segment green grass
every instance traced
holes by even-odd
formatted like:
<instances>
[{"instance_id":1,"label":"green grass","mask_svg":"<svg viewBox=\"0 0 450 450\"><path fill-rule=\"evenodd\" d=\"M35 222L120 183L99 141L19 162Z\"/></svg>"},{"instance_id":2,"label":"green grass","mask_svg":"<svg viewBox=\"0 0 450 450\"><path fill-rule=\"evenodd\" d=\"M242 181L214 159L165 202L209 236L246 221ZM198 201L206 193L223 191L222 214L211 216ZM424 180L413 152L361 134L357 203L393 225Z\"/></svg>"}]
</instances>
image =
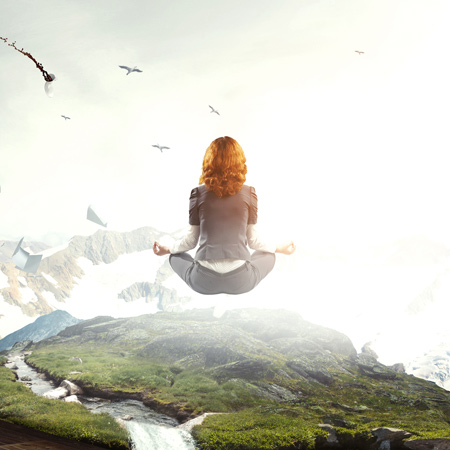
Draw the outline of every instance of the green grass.
<instances>
[{"instance_id":1,"label":"green grass","mask_svg":"<svg viewBox=\"0 0 450 450\"><path fill-rule=\"evenodd\" d=\"M195 370L184 370L176 366L152 363L142 358L132 355L124 357L117 353L98 347L78 349L76 355L82 359L82 364L76 361L70 361L66 354L71 354L67 348L59 349L52 347L51 351L35 350L31 356L27 358L27 362L47 371L51 376L60 380L69 378L82 387L118 391L128 393L145 392L151 397L164 404L171 403L183 404L184 409L194 412L211 411L223 412L259 404L262 401L249 394L247 390L232 383L226 383L220 384L215 380ZM82 374L70 374L79 370Z\"/></svg>"},{"instance_id":2,"label":"green grass","mask_svg":"<svg viewBox=\"0 0 450 450\"><path fill-rule=\"evenodd\" d=\"M367 441L371 435L370 430L379 427L394 427L409 431L415 439L450 438L450 407L450 394L431 383L406 375L399 375L395 380L385 381L362 376L351 361L343 362L348 372L334 372L335 382L329 386L308 382L291 374L291 378L275 375L274 379L261 380L269 383L274 382L292 392L303 393L295 402L281 404L259 398L245 386L256 389L254 385L227 380L219 381L206 370L191 370L138 356L139 347L132 347L115 350L113 346L78 346L65 342L35 348L28 361L59 379L70 378L76 383L102 390L119 391L129 393L142 393L143 398L151 398L162 405L173 403L181 409L198 414L208 411L229 413L220 415L209 416L201 426L195 428L194 434L202 450L213 450L256 449L273 450L301 444L304 449L314 448L314 442L323 440L326 433L317 426L322 423L333 423L340 439L350 450L355 442ZM69 361L70 356L79 356L84 363ZM74 370L84 373L70 375ZM358 388L347 383L358 383ZM338 423L346 423L344 428ZM284 370L290 372L285 365Z\"/></svg>"},{"instance_id":3,"label":"green grass","mask_svg":"<svg viewBox=\"0 0 450 450\"><path fill-rule=\"evenodd\" d=\"M323 431L315 424L311 424L303 420L301 416L275 412L269 409L259 408L253 408L230 414L208 416L201 426L194 427L193 434L197 442L198 447L202 450L251 450L256 449L267 450L291 447L291 448L314 449L316 439L326 439L327 433Z\"/></svg>"},{"instance_id":4,"label":"green grass","mask_svg":"<svg viewBox=\"0 0 450 450\"><path fill-rule=\"evenodd\" d=\"M128 434L109 414L92 414L86 408L79 404L47 399L36 395L23 384L15 381L14 374L8 369L0 366L0 419L32 428L52 434L109 448L128 448Z\"/></svg>"}]
</instances>

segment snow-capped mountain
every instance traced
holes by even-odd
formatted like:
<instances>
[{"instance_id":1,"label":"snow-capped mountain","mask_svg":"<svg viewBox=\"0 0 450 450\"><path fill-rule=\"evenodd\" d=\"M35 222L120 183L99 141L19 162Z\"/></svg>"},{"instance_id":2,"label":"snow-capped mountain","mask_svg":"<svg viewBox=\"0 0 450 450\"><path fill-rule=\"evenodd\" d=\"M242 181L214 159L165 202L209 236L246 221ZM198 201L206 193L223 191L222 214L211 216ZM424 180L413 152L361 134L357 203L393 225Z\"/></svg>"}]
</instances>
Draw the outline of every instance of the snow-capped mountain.
<instances>
[{"instance_id":1,"label":"snow-capped mountain","mask_svg":"<svg viewBox=\"0 0 450 450\"><path fill-rule=\"evenodd\" d=\"M447 343L439 345L420 356L417 357L410 362L408 364L405 368L406 372L414 375L420 378L426 379L434 382L445 389L450 391L450 345L447 341Z\"/></svg>"},{"instance_id":2,"label":"snow-capped mountain","mask_svg":"<svg viewBox=\"0 0 450 450\"><path fill-rule=\"evenodd\" d=\"M59 309L67 311L72 315L81 319L91 318L97 315L130 316L162 310L171 310L179 308L181 304L189 299L178 296L174 290L162 285L170 272L167 258L160 258L154 255L151 249L155 240L164 241L177 238L149 227L145 227L130 232L98 231L90 236L75 236L65 246L50 249L28 244L34 252L44 254L36 275L20 271L10 259L0 263L0 338L34 321L37 317ZM6 260L4 247L12 254L14 244L2 247L3 261Z\"/></svg>"},{"instance_id":3,"label":"snow-capped mountain","mask_svg":"<svg viewBox=\"0 0 450 450\"><path fill-rule=\"evenodd\" d=\"M9 259L16 244L10 243L0 248L4 258L0 265L0 338L57 309L64 310L81 320L103 315L127 317L164 310L178 310L217 307L219 311L244 307L282 308L299 312L304 319L341 332L349 336L357 349L369 342L383 364L403 363L407 370L412 370L412 362L441 343L450 342L446 321L450 307L450 250L444 245L417 236L377 247L348 251L326 248L309 248L298 243L296 252L292 256L278 255L274 271L250 293L237 296L203 296L192 291L170 268L167 257L158 257L153 254L152 245L155 240L166 244L179 237L180 233L170 235L149 227L128 232L98 231L90 236L75 236L64 247L39 250L44 255L36 277L18 270Z\"/></svg>"}]
</instances>

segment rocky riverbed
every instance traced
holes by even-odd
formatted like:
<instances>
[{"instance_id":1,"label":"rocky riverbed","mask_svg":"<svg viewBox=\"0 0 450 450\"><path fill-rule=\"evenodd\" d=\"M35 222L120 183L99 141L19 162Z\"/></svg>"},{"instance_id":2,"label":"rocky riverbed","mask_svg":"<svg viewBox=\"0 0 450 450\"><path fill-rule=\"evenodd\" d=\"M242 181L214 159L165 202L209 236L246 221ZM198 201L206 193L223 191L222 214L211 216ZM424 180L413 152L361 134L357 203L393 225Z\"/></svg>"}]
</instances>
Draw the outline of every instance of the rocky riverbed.
<instances>
[{"instance_id":1,"label":"rocky riverbed","mask_svg":"<svg viewBox=\"0 0 450 450\"><path fill-rule=\"evenodd\" d=\"M6 366L15 372L18 381L24 383L36 394L47 398L69 402L77 402L82 404L93 413L108 413L126 428L130 434L133 450L171 450L175 448L181 450L195 450L194 440L189 432L192 428L188 423L181 427L179 421L166 415L152 410L141 401L120 395L113 396L109 393L95 391L101 396L91 396L86 394L81 387L68 380L64 380L59 384L43 373L39 373L36 369L27 364L24 359L25 354L17 353L8 356L9 360Z\"/></svg>"}]
</instances>

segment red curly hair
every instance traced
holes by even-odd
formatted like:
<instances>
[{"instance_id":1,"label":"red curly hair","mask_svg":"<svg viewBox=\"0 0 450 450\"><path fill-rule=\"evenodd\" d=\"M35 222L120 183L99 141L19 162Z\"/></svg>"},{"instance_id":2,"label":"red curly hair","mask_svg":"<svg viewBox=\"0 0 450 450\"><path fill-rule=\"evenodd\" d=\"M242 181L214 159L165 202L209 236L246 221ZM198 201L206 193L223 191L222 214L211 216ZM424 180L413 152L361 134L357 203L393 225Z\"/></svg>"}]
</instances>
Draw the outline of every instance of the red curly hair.
<instances>
[{"instance_id":1,"label":"red curly hair","mask_svg":"<svg viewBox=\"0 0 450 450\"><path fill-rule=\"evenodd\" d=\"M246 159L243 150L237 141L230 137L226 136L215 139L208 147L205 154L202 167L202 173L200 179L200 184L204 183L207 189L212 191L220 198L233 195L240 191L246 179L245 175L247 172Z\"/></svg>"}]
</instances>

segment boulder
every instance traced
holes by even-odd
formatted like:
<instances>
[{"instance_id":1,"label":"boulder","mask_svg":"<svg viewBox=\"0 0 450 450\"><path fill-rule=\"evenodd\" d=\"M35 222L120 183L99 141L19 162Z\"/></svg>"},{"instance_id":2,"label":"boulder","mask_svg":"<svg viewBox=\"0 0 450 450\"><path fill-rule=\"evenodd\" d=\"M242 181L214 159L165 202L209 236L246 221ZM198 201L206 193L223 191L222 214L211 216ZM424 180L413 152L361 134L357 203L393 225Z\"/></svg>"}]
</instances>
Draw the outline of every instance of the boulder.
<instances>
[{"instance_id":1,"label":"boulder","mask_svg":"<svg viewBox=\"0 0 450 450\"><path fill-rule=\"evenodd\" d=\"M450 439L418 439L416 440L412 440L404 442L404 447L411 450L450 450Z\"/></svg>"},{"instance_id":2,"label":"boulder","mask_svg":"<svg viewBox=\"0 0 450 450\"><path fill-rule=\"evenodd\" d=\"M411 433L401 429L385 427L373 429L371 431L373 436L376 438L375 447L381 450L390 450L393 445L396 449L403 440L412 436Z\"/></svg>"},{"instance_id":3,"label":"boulder","mask_svg":"<svg viewBox=\"0 0 450 450\"><path fill-rule=\"evenodd\" d=\"M376 352L371 348L371 342L366 342L361 349L361 352L366 355L371 357L372 358L376 361L378 360L378 356Z\"/></svg>"},{"instance_id":4,"label":"boulder","mask_svg":"<svg viewBox=\"0 0 450 450\"><path fill-rule=\"evenodd\" d=\"M83 395L83 393L84 393L82 389L70 381L68 380L63 380L60 385L60 387L67 389L67 390L69 393L69 395Z\"/></svg>"},{"instance_id":5,"label":"boulder","mask_svg":"<svg viewBox=\"0 0 450 450\"><path fill-rule=\"evenodd\" d=\"M65 403L66 402L70 402L77 403L81 404L81 403L76 395L71 395L64 398Z\"/></svg>"},{"instance_id":6,"label":"boulder","mask_svg":"<svg viewBox=\"0 0 450 450\"><path fill-rule=\"evenodd\" d=\"M73 357L69 358L69 361L77 361L81 364L82 363L82 359L78 357Z\"/></svg>"},{"instance_id":7,"label":"boulder","mask_svg":"<svg viewBox=\"0 0 450 450\"><path fill-rule=\"evenodd\" d=\"M326 385L330 385L334 381L333 377L326 368L319 366L319 364L314 364L314 362L305 358L301 360L295 360L289 361L285 364L293 370L298 374L303 377L307 379L311 379L317 381L322 384Z\"/></svg>"},{"instance_id":8,"label":"boulder","mask_svg":"<svg viewBox=\"0 0 450 450\"><path fill-rule=\"evenodd\" d=\"M43 397L50 399L60 399L68 396L69 394L69 390L63 387L58 387L43 394Z\"/></svg>"},{"instance_id":9,"label":"boulder","mask_svg":"<svg viewBox=\"0 0 450 450\"><path fill-rule=\"evenodd\" d=\"M397 363L395 364L390 366L386 366L390 369L397 373L401 373L405 374L406 372L405 368L403 363Z\"/></svg>"},{"instance_id":10,"label":"boulder","mask_svg":"<svg viewBox=\"0 0 450 450\"><path fill-rule=\"evenodd\" d=\"M325 443L323 444L324 448L337 448L341 447L337 437L336 431L332 425L328 424L319 424L320 428L328 433L327 438Z\"/></svg>"},{"instance_id":11,"label":"boulder","mask_svg":"<svg viewBox=\"0 0 450 450\"><path fill-rule=\"evenodd\" d=\"M397 378L397 376L395 372L380 364L376 363L371 364L369 360L364 360L364 363L358 362L357 364L360 371L363 375L379 380L393 380Z\"/></svg>"},{"instance_id":12,"label":"boulder","mask_svg":"<svg viewBox=\"0 0 450 450\"><path fill-rule=\"evenodd\" d=\"M246 379L258 379L273 376L273 372L271 370L271 361L261 359L257 360L251 359L245 359L247 360L237 361L222 365L216 367L210 371L216 378L221 379L239 378Z\"/></svg>"}]
</instances>

